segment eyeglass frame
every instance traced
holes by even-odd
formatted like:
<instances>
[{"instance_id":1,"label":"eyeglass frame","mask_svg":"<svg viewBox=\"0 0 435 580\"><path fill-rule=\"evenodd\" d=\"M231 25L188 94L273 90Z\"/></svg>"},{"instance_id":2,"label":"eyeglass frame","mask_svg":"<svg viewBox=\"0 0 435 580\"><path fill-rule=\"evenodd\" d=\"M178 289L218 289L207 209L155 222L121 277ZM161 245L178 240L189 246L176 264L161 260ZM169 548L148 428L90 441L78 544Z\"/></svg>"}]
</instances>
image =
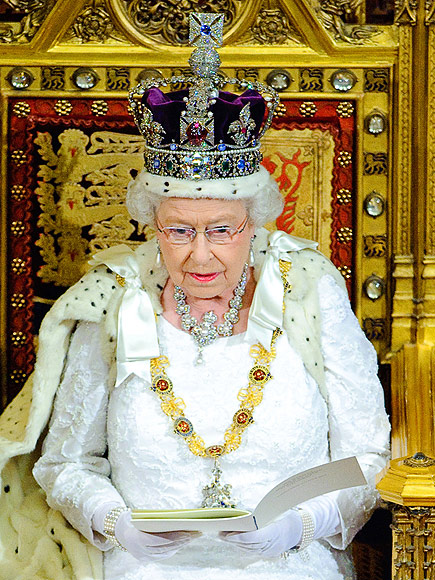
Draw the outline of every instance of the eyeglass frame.
<instances>
[{"instance_id":1,"label":"eyeglass frame","mask_svg":"<svg viewBox=\"0 0 435 580\"><path fill-rule=\"evenodd\" d=\"M205 237L208 242L214 245L224 245L233 241L234 236L242 233L245 229L248 223L249 219L249 215L247 215L243 222L236 228L233 234L229 237L228 241L216 242L211 241L208 237L207 232L217 229L223 226L217 226L214 228L206 228L202 231L194 228L184 227L171 226L159 227L159 222L156 217L156 227L159 232L164 234L169 243L173 245L180 245L178 246L186 245L193 242L195 240L198 233L202 233ZM192 238L184 242L174 242L170 240L167 231L164 231L170 229L185 229L186 231L190 231L194 233Z\"/></svg>"}]
</instances>

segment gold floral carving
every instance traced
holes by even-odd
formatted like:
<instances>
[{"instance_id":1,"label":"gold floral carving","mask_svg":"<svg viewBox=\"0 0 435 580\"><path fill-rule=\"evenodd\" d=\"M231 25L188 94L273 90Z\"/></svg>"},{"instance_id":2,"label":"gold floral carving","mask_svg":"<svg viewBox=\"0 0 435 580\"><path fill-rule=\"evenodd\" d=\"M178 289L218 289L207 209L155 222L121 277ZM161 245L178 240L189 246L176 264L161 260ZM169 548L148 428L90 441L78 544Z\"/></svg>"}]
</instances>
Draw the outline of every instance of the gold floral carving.
<instances>
[{"instance_id":1,"label":"gold floral carving","mask_svg":"<svg viewBox=\"0 0 435 580\"><path fill-rule=\"evenodd\" d=\"M277 2L272 0L263 3L254 23L250 28L249 32L242 36L237 44L281 45L288 44L295 44L299 45L304 43L302 36L295 26L290 21L288 17Z\"/></svg>"},{"instance_id":2,"label":"gold floral carving","mask_svg":"<svg viewBox=\"0 0 435 580\"><path fill-rule=\"evenodd\" d=\"M198 0L112 0L113 9L122 13L139 36L152 38L153 41L171 45L188 45L189 14L193 12L201 12L205 10L204 1ZM206 8L208 12L224 13L225 17L224 31L232 27L243 8L243 3L238 0L214 0L213 4L208 2Z\"/></svg>"},{"instance_id":3,"label":"gold floral carving","mask_svg":"<svg viewBox=\"0 0 435 580\"><path fill-rule=\"evenodd\" d=\"M106 2L103 0L88 0L72 25L64 37L64 42L85 44L86 43L103 44L113 40L119 43L126 43L126 36L119 30L115 29L114 23L109 13L106 8Z\"/></svg>"},{"instance_id":4,"label":"gold floral carving","mask_svg":"<svg viewBox=\"0 0 435 580\"><path fill-rule=\"evenodd\" d=\"M395 0L395 13L394 22L399 25L406 24L415 25L417 20L417 10L418 4L417 0Z\"/></svg>"},{"instance_id":5,"label":"gold floral carving","mask_svg":"<svg viewBox=\"0 0 435 580\"><path fill-rule=\"evenodd\" d=\"M33 38L43 23L55 3L55 0L4 0L4 2L18 12L24 12L25 14L19 25L17 30L12 23L2 23L0 26L0 43L27 43Z\"/></svg>"},{"instance_id":6,"label":"gold floral carving","mask_svg":"<svg viewBox=\"0 0 435 580\"><path fill-rule=\"evenodd\" d=\"M11 197L16 200L18 201L22 201L25 197L25 190L24 186L16 184L11 187Z\"/></svg>"},{"instance_id":7,"label":"gold floral carving","mask_svg":"<svg viewBox=\"0 0 435 580\"><path fill-rule=\"evenodd\" d=\"M25 261L20 258L13 258L11 262L11 268L13 272L17 275L20 275L24 273L26 265Z\"/></svg>"},{"instance_id":8,"label":"gold floral carving","mask_svg":"<svg viewBox=\"0 0 435 580\"><path fill-rule=\"evenodd\" d=\"M144 239L136 227L130 220L125 207L125 192L133 171L140 171L143 165L143 140L140 136L101 131L92 133L90 137L78 129L66 129L58 136L60 147L55 151L50 133L39 133L35 140L43 161L39 169L36 193L41 209L38 225L43 233L37 242L43 262L38 274L44 281L63 286L70 286L85 272L90 254L119 243L127 243L134 246Z\"/></svg>"},{"instance_id":9,"label":"gold floral carving","mask_svg":"<svg viewBox=\"0 0 435 580\"><path fill-rule=\"evenodd\" d=\"M363 4L363 0L310 0L318 17L325 29L329 31L333 36L337 40L351 44L362 44L369 39L381 32L376 26L363 26L348 24L345 21L352 22L358 19L358 15L361 10Z\"/></svg>"},{"instance_id":10,"label":"gold floral carving","mask_svg":"<svg viewBox=\"0 0 435 580\"><path fill-rule=\"evenodd\" d=\"M108 105L106 101L102 100L96 100L92 102L91 109L92 113L97 116L103 116L107 114L108 109Z\"/></svg>"}]
</instances>

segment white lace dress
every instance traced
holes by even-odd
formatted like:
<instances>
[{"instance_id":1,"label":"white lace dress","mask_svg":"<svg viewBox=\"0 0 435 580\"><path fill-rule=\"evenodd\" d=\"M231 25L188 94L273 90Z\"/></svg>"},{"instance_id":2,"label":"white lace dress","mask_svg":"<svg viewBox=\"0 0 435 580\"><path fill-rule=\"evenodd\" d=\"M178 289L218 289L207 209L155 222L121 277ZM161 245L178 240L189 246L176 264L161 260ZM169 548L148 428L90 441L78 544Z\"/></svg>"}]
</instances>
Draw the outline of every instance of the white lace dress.
<instances>
[{"instance_id":1,"label":"white lace dress","mask_svg":"<svg viewBox=\"0 0 435 580\"><path fill-rule=\"evenodd\" d=\"M108 371L101 355L99 325L80 322L73 337L62 384L58 391L49 433L44 444L44 454L34 468L35 477L47 494L48 504L61 511L74 527L93 543L105 550L105 580L234 580L344 580L329 546L343 548L363 523L377 500L373 485L373 475L383 467L388 444L388 422L384 411L382 390L376 377L376 356L351 311L345 294L330 276L324 276L319 283L322 319L322 343L329 396L327 403L284 334L277 341L277 355L271 366L272 380L265 386L263 402L254 410L255 423L246 430L240 448L221 459L222 483L230 483L240 506L253 507L276 484L290 475L334 459L357 454L371 486L334 493L341 519L341 532L323 542L313 542L307 550L308 559L295 554L286 559L251 557L212 534L202 535L169 559L142 565L127 553L112 548L91 530L91 520L97 506L108 501L123 501L132 508L180 508L201 506L203 486L210 482L211 460L194 456L173 430L169 419L160 408L158 397L144 380L133 376L109 393ZM205 349L205 363L194 367L196 348L189 334L175 328L160 316L157 329L162 350L170 359L168 374L173 381L175 394L186 401L186 414L207 445L219 443L238 406L237 393L247 382L247 375L253 363L244 334L220 339Z\"/></svg>"}]
</instances>

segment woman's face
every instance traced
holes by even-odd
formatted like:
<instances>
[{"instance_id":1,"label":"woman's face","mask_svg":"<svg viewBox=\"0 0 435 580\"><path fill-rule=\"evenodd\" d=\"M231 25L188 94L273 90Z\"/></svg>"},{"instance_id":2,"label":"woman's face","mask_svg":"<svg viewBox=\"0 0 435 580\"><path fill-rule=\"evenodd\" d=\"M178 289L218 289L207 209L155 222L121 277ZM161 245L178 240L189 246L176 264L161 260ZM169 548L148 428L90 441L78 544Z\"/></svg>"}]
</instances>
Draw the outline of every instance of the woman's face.
<instances>
[{"instance_id":1,"label":"woman's face","mask_svg":"<svg viewBox=\"0 0 435 580\"><path fill-rule=\"evenodd\" d=\"M170 277L175 285L181 286L187 295L198 298L212 298L232 291L239 281L244 265L248 260L250 240L254 233L254 226L248 221L242 232L236 235L226 244L214 244L209 242L203 233L198 233L192 242L181 245L173 245L163 232L157 232L162 254ZM240 229L247 217L245 205L240 201L234 201L207 199L169 198L162 202L156 213L157 223L160 228L171 226L193 228L199 232L219 226L227 226Z\"/></svg>"}]
</instances>

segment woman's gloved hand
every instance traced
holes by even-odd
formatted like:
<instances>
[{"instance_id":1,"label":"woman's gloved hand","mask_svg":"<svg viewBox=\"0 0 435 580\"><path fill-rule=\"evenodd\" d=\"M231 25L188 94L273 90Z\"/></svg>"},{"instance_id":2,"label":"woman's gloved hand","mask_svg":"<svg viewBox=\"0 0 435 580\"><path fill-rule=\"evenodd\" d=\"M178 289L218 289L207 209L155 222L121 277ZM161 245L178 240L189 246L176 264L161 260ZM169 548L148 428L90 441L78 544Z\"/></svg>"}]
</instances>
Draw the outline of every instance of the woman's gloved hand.
<instances>
[{"instance_id":1,"label":"woman's gloved hand","mask_svg":"<svg viewBox=\"0 0 435 580\"><path fill-rule=\"evenodd\" d=\"M200 535L198 532L180 531L153 533L144 532L136 529L131 522L131 514L129 510L121 513L116 521L114 533L116 539L122 547L138 560L142 562L147 562L171 557L181 548ZM104 535L104 519L108 512L117 506L104 504L97 509L93 517L93 529Z\"/></svg>"},{"instance_id":2,"label":"woman's gloved hand","mask_svg":"<svg viewBox=\"0 0 435 580\"><path fill-rule=\"evenodd\" d=\"M341 532L341 523L339 511L333 494L327 494L302 503L297 510L291 510L281 519L253 532L224 532L220 534L221 539L237 546L247 552L260 554L265 557L276 557L295 547L303 549L314 539L328 537Z\"/></svg>"},{"instance_id":3,"label":"woman's gloved hand","mask_svg":"<svg viewBox=\"0 0 435 580\"><path fill-rule=\"evenodd\" d=\"M264 557L275 557L280 555L284 552L298 545L302 537L303 526L301 517L298 511L290 511L285 517L261 529L250 532L220 532L221 539L232 544L249 553L254 553L259 554Z\"/></svg>"}]
</instances>

